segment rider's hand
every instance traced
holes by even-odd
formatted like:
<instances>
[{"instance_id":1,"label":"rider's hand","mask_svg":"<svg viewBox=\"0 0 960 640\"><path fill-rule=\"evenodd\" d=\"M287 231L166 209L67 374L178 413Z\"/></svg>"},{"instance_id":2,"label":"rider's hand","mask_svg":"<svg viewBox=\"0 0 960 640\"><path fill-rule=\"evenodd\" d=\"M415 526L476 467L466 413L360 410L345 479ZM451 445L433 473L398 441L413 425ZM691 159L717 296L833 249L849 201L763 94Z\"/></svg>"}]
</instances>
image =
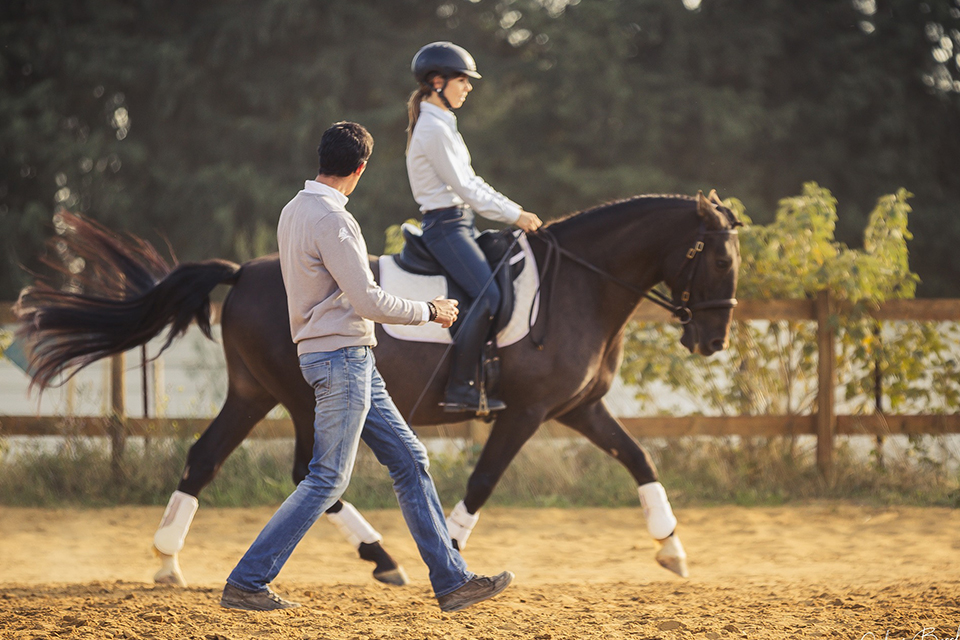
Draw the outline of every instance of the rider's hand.
<instances>
[{"instance_id":1,"label":"rider's hand","mask_svg":"<svg viewBox=\"0 0 960 640\"><path fill-rule=\"evenodd\" d=\"M438 297L431 301L437 309L437 317L432 321L439 324L444 328L449 328L456 320L458 316L458 301L454 299L447 299L442 297Z\"/></svg>"},{"instance_id":2,"label":"rider's hand","mask_svg":"<svg viewBox=\"0 0 960 640\"><path fill-rule=\"evenodd\" d=\"M542 226L542 220L535 214L527 211L521 210L520 216L516 222L516 226L523 230L524 232L531 233L535 231Z\"/></svg>"}]
</instances>

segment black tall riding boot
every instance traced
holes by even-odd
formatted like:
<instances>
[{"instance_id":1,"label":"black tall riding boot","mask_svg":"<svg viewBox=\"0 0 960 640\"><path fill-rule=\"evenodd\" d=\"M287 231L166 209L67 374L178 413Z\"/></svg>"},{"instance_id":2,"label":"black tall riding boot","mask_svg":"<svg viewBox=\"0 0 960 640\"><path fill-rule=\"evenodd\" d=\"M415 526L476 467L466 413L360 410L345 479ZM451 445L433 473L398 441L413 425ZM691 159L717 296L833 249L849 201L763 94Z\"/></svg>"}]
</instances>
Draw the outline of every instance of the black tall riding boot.
<instances>
[{"instance_id":1,"label":"black tall riding boot","mask_svg":"<svg viewBox=\"0 0 960 640\"><path fill-rule=\"evenodd\" d=\"M442 405L446 412L472 412L482 415L507 408L500 399L482 396L479 373L481 362L482 347L486 340L491 327L492 317L485 313L468 313L465 319L466 323L461 325L457 331L452 356L450 372L445 399Z\"/></svg>"}]
</instances>

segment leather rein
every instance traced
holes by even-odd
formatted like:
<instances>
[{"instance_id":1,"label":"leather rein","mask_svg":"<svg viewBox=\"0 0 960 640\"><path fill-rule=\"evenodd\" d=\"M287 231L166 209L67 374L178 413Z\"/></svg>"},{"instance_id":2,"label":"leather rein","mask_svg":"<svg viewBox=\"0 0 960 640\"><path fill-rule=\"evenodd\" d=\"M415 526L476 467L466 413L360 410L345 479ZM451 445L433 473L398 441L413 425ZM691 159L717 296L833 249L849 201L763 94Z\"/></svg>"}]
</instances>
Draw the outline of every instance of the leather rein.
<instances>
[{"instance_id":1,"label":"leather rein","mask_svg":"<svg viewBox=\"0 0 960 640\"><path fill-rule=\"evenodd\" d=\"M707 236L725 236L738 235L736 224L733 228L707 231L705 223L701 223L696 238L686 254L685 261L678 271L675 280L679 279L684 270L688 270L688 276L678 304L670 297L656 289L644 290L599 268L581 257L561 246L555 236L548 229L542 229L531 235L543 241L548 248L540 273L540 289L552 263L556 260L557 266L550 277L550 292L544 310L544 316L550 308L559 269L559 257L564 257L640 296L667 310L683 324L688 324L692 319L695 311L710 309L728 309L736 307L738 303L737 298L717 299L704 301L690 305L689 301L700 257L704 248L704 241ZM543 335L538 339L533 337L531 322L531 339L536 347L542 350L546 332L546 323L544 323Z\"/></svg>"}]
</instances>

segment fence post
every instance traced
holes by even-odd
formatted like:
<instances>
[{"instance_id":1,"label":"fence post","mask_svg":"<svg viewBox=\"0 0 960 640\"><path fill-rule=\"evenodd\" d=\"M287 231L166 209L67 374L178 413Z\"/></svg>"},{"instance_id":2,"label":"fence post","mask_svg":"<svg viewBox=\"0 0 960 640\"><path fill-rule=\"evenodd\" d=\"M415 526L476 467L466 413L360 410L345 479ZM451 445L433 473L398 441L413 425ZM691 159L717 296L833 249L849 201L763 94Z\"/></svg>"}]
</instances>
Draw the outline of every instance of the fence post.
<instances>
[{"instance_id":1,"label":"fence post","mask_svg":"<svg viewBox=\"0 0 960 640\"><path fill-rule=\"evenodd\" d=\"M874 413L881 416L883 415L883 382L882 359L883 342L882 341L882 328L879 320L875 320L873 330L878 350L874 357ZM877 463L880 469L884 469L885 465L883 448L884 444L884 435L877 434L876 441Z\"/></svg>"},{"instance_id":2,"label":"fence post","mask_svg":"<svg viewBox=\"0 0 960 640\"><path fill-rule=\"evenodd\" d=\"M834 438L836 423L834 400L836 371L835 333L830 323L830 317L832 310L832 303L829 291L824 290L818 293L816 301L816 312L818 343L817 442L817 463L821 476L829 480L832 474Z\"/></svg>"},{"instance_id":3,"label":"fence post","mask_svg":"<svg viewBox=\"0 0 960 640\"><path fill-rule=\"evenodd\" d=\"M148 383L149 383L147 353L146 345L141 345L140 356L141 390L142 408L143 418L149 418L149 397L150 395Z\"/></svg>"},{"instance_id":4,"label":"fence post","mask_svg":"<svg viewBox=\"0 0 960 640\"><path fill-rule=\"evenodd\" d=\"M158 355L153 362L153 373L152 377L153 385L153 393L154 411L155 417L162 417L165 413L166 406L165 383L165 373L163 357Z\"/></svg>"},{"instance_id":5,"label":"fence post","mask_svg":"<svg viewBox=\"0 0 960 640\"><path fill-rule=\"evenodd\" d=\"M125 400L126 393L125 374L125 353L113 355L110 360L111 408L108 431L111 443L111 468L115 477L119 480L121 472L121 462L125 446L126 432L125 421L126 417Z\"/></svg>"},{"instance_id":6,"label":"fence post","mask_svg":"<svg viewBox=\"0 0 960 640\"><path fill-rule=\"evenodd\" d=\"M76 414L76 377L72 377L68 379L66 386L66 412L67 416L73 418Z\"/></svg>"}]
</instances>

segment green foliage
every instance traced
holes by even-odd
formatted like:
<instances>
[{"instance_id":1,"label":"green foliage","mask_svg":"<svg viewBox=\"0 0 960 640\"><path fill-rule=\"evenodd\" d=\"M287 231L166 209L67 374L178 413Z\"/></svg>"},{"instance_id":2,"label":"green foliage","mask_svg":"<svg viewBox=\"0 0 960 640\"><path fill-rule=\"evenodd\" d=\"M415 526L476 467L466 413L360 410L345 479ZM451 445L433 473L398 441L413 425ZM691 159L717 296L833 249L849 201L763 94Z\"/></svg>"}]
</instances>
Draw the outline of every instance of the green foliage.
<instances>
[{"instance_id":1,"label":"green foliage","mask_svg":"<svg viewBox=\"0 0 960 640\"><path fill-rule=\"evenodd\" d=\"M852 249L835 239L837 203L828 190L808 182L799 196L782 200L773 222L767 225L750 224L741 231L742 260L738 296L745 299L812 298L820 289L828 289L837 299L853 303L831 320L839 335L838 374L848 412L874 412L879 381L885 411L948 412L960 407L960 331L955 323L892 322L881 325L864 314L870 305L894 298L912 298L917 279L909 269L907 243L911 236L907 226L910 194L903 190L879 199L865 231L863 249ZM730 350L710 359L689 355L677 342L674 328L660 325L634 325L628 335L623 376L640 387L640 399L655 408L656 382L680 391L702 412L744 414L801 414L813 412L817 389L816 328L813 322L785 321L734 322ZM748 222L741 203L730 200L729 204Z\"/></svg>"},{"instance_id":2,"label":"green foliage","mask_svg":"<svg viewBox=\"0 0 960 640\"><path fill-rule=\"evenodd\" d=\"M385 232L384 254L389 255L400 253L405 243L402 235L401 224L395 224L388 226ZM407 219L403 224L410 224L419 227L419 222L413 219Z\"/></svg>"},{"instance_id":3,"label":"green foliage","mask_svg":"<svg viewBox=\"0 0 960 640\"><path fill-rule=\"evenodd\" d=\"M827 486L812 465L813 450L782 439L742 442L725 439L678 438L668 442L652 440L644 443L655 459L674 505L736 504L750 506L819 498L850 499L863 503L960 506L960 476L937 461L926 447L918 445L907 459L890 461L883 467L864 462L842 445L836 452L835 481ZM98 507L121 504L165 505L180 474L190 441L155 441L143 447L129 443L121 464L120 482L111 467L109 452L94 442L70 438L53 451L37 449L7 455L0 464L0 505L53 507L66 506ZM637 507L635 483L621 464L584 440L553 440L535 436L506 472L488 504L495 506L553 507ZM224 507L280 504L294 488L289 478L292 452L291 442L259 443L241 446L228 458L213 483L199 496L203 505ZM367 448L361 447L346 499L363 509L397 507L390 477ZM477 445L431 455L431 471L443 504L451 505L462 499L467 479L480 454Z\"/></svg>"},{"instance_id":4,"label":"green foliage","mask_svg":"<svg viewBox=\"0 0 960 640\"><path fill-rule=\"evenodd\" d=\"M836 297L856 302L864 300L878 302L894 297L905 298L913 297L918 277L909 270L907 243L912 237L907 228L907 216L911 209L906 200L912 195L901 188L896 194L881 197L869 218L862 250L853 250L835 239L837 220L837 201L828 190L814 183L805 183L801 195L781 200L773 222L767 225L751 225L741 233L742 273L738 291L744 298L802 298L814 295L820 290L829 289ZM732 203L742 212L742 205Z\"/></svg>"},{"instance_id":5,"label":"green foliage","mask_svg":"<svg viewBox=\"0 0 960 640\"><path fill-rule=\"evenodd\" d=\"M775 438L737 439L733 438L678 438L659 448L651 442L664 485L669 487L671 501L678 505L735 504L746 506L771 505L815 499L839 499L878 505L899 504L960 507L960 474L946 465L923 459L923 451L917 450L888 461L882 466L866 462L842 440L835 452L833 480L827 483L818 471L815 462L815 448L811 441L805 446L792 439Z\"/></svg>"},{"instance_id":6,"label":"green foliage","mask_svg":"<svg viewBox=\"0 0 960 640\"><path fill-rule=\"evenodd\" d=\"M67 505L101 506L119 504L166 504L171 491L177 486L191 441L155 441L138 447L129 442L117 472L113 469L108 448L89 439L67 437L51 451L37 444L25 451L10 455L0 465L0 503L13 506L36 506L51 507ZM241 446L227 459L214 481L203 493L203 503L215 506L231 506L280 503L294 488L289 478L291 447L285 446L283 452L263 451L255 453Z\"/></svg>"}]
</instances>

